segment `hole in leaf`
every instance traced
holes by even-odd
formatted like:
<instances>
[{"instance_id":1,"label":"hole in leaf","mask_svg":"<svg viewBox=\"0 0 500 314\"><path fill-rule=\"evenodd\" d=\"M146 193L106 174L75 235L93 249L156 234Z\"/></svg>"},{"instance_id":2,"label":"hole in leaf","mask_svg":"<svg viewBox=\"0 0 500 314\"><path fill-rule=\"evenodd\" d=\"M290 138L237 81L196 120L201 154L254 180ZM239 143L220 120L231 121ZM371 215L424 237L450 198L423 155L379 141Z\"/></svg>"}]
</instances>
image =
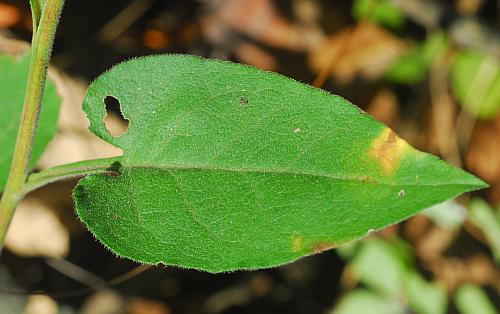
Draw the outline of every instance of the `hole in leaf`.
<instances>
[{"instance_id":1,"label":"hole in leaf","mask_svg":"<svg viewBox=\"0 0 500 314\"><path fill-rule=\"evenodd\" d=\"M105 96L104 101L106 111L106 115L104 119L104 123L107 130L115 137L119 137L127 131L129 125L129 121L124 117L121 111L120 104L119 100L113 96Z\"/></svg>"}]
</instances>

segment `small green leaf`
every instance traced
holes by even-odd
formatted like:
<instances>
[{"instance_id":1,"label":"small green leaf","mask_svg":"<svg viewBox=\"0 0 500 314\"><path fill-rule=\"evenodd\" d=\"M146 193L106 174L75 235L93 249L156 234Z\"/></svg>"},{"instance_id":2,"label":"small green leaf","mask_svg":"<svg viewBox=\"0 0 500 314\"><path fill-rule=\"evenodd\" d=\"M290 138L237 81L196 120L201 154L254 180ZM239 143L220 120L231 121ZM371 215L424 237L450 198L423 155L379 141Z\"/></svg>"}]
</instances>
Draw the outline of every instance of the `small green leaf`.
<instances>
[{"instance_id":1,"label":"small green leaf","mask_svg":"<svg viewBox=\"0 0 500 314\"><path fill-rule=\"evenodd\" d=\"M22 113L25 91L29 69L30 59L30 53L17 60L9 55L0 55L0 84L1 88L0 97L0 124L2 127L2 131L0 135L0 145L2 149L0 156L0 191L2 191L7 180L8 176L20 121ZM31 165L33 167L44 151L48 143L56 133L60 99L56 92L55 86L48 79L44 95L43 103L40 115L40 120L38 125L32 154Z\"/></svg>"},{"instance_id":2,"label":"small green leaf","mask_svg":"<svg viewBox=\"0 0 500 314\"><path fill-rule=\"evenodd\" d=\"M337 306L333 309L332 314L357 314L361 313L380 314L398 314L405 313L407 310L405 306L399 302L386 298L364 289L357 289L342 297Z\"/></svg>"},{"instance_id":3,"label":"small green leaf","mask_svg":"<svg viewBox=\"0 0 500 314\"><path fill-rule=\"evenodd\" d=\"M444 32L435 32L428 37L423 44L413 47L390 67L386 74L387 78L392 81L405 84L414 84L424 79L433 63L433 62L445 52L448 46L449 42Z\"/></svg>"},{"instance_id":4,"label":"small green leaf","mask_svg":"<svg viewBox=\"0 0 500 314\"><path fill-rule=\"evenodd\" d=\"M410 262L411 257L405 242L400 243L399 247L377 238L364 241L352 262L353 269L363 284L377 292L387 297L398 298L403 298L405 292L404 287L406 280L412 269Z\"/></svg>"},{"instance_id":5,"label":"small green leaf","mask_svg":"<svg viewBox=\"0 0 500 314\"><path fill-rule=\"evenodd\" d=\"M409 304L415 311L415 313L422 314L437 314L446 313L447 303L447 295L444 286L437 282L427 282L420 274L414 271L408 273L406 280L406 292Z\"/></svg>"},{"instance_id":6,"label":"small green leaf","mask_svg":"<svg viewBox=\"0 0 500 314\"><path fill-rule=\"evenodd\" d=\"M485 292L479 286L472 284L464 284L458 288L454 298L458 309L461 314L473 314L477 313L486 314L493 314L497 313L495 307L489 299Z\"/></svg>"},{"instance_id":7,"label":"small green leaf","mask_svg":"<svg viewBox=\"0 0 500 314\"><path fill-rule=\"evenodd\" d=\"M379 238L371 238L361 242L359 248L354 254L349 266L353 271L353 273L361 283L381 299L387 302L397 303L403 300L415 313L424 314L437 314L446 312L447 297L444 288L437 282L427 282L415 269L410 245L399 238L393 238L390 242L382 240ZM399 312L408 312L408 310Z\"/></svg>"},{"instance_id":8,"label":"small green leaf","mask_svg":"<svg viewBox=\"0 0 500 314\"><path fill-rule=\"evenodd\" d=\"M352 10L353 17L358 20L366 19L371 21L397 29L404 25L405 21L405 17L403 13L397 7L392 4L390 0L356 0L353 5Z\"/></svg>"},{"instance_id":9,"label":"small green leaf","mask_svg":"<svg viewBox=\"0 0 500 314\"><path fill-rule=\"evenodd\" d=\"M500 264L500 212L498 211L495 213L494 209L491 208L488 203L480 199L473 199L470 205L470 210L469 214L472 222L474 224L482 230L489 244L495 258L496 262Z\"/></svg>"},{"instance_id":10,"label":"small green leaf","mask_svg":"<svg viewBox=\"0 0 500 314\"><path fill-rule=\"evenodd\" d=\"M429 208L424 211L423 214L430 218L434 223L440 227L451 231L460 229L462 226L467 214L467 209L462 205L453 200L450 200L436 205Z\"/></svg>"},{"instance_id":11,"label":"small green leaf","mask_svg":"<svg viewBox=\"0 0 500 314\"><path fill-rule=\"evenodd\" d=\"M145 263L161 263L216 272L277 266L364 236L372 229L378 230L412 216L422 209L469 191L485 187L484 182L461 170L448 165L434 156L417 151L382 124L342 98L275 74L236 64L181 55L164 55L136 59L120 64L101 76L92 84L84 101L84 110L88 115L92 132L125 152L113 166L121 172L118 176L92 175L80 181L74 192L78 214L97 238L117 254ZM104 101L109 96L119 100L124 117L130 121L128 132L113 138L104 125L105 110Z\"/></svg>"},{"instance_id":12,"label":"small green leaf","mask_svg":"<svg viewBox=\"0 0 500 314\"><path fill-rule=\"evenodd\" d=\"M486 55L480 52L471 50L459 53L454 59L451 74L453 91L460 103L471 113L480 118L489 119L495 117L500 109L500 61L492 56Z\"/></svg>"}]
</instances>

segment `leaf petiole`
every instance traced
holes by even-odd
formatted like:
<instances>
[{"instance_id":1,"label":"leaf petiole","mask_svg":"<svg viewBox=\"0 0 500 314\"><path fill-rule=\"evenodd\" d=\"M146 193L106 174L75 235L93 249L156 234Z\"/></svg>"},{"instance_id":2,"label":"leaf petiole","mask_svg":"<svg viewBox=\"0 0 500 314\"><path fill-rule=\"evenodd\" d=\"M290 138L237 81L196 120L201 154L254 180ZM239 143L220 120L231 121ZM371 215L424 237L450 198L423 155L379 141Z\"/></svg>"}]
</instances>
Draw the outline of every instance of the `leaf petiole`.
<instances>
[{"instance_id":1,"label":"leaf petiole","mask_svg":"<svg viewBox=\"0 0 500 314\"><path fill-rule=\"evenodd\" d=\"M30 4L32 15L33 35L33 41L36 36L37 30L40 22L42 11L42 3L40 3L40 0L30 0Z\"/></svg>"},{"instance_id":2,"label":"leaf petiole","mask_svg":"<svg viewBox=\"0 0 500 314\"><path fill-rule=\"evenodd\" d=\"M25 195L30 192L51 183L58 181L79 177L91 174L109 173L111 174L119 172L121 157L112 157L110 158L105 158L92 160L88 160L67 164L46 169L30 175L27 181L23 186L21 191L21 195Z\"/></svg>"}]
</instances>

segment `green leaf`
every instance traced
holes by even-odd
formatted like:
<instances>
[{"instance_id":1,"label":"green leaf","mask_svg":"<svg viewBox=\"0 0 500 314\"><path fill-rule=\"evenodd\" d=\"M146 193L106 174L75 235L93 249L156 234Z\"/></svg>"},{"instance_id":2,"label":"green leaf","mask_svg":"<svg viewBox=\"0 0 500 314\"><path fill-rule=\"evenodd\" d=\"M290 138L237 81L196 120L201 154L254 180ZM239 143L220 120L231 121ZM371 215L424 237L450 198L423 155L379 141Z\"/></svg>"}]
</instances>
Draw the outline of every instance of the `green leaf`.
<instances>
[{"instance_id":1,"label":"green leaf","mask_svg":"<svg viewBox=\"0 0 500 314\"><path fill-rule=\"evenodd\" d=\"M416 313L423 314L434 314L445 313L447 298L443 287L436 282L432 283L427 282L415 269L410 245L399 238L395 238L390 241L385 241L378 238L373 238L365 240L359 247L359 250L355 253L351 263L353 271L363 285L387 300L405 300L408 304Z\"/></svg>"},{"instance_id":2,"label":"green leaf","mask_svg":"<svg viewBox=\"0 0 500 314\"><path fill-rule=\"evenodd\" d=\"M404 287L407 278L412 269L409 261L411 258L407 248L404 244L397 246L376 238L365 241L356 255L352 263L353 268L362 283L379 293L389 297L394 297L403 298L405 292Z\"/></svg>"},{"instance_id":3,"label":"green leaf","mask_svg":"<svg viewBox=\"0 0 500 314\"><path fill-rule=\"evenodd\" d=\"M464 108L474 115L480 118L489 119L495 117L500 109L500 64L499 60L491 56L486 55L480 52L470 50L461 52L454 58L451 73L453 92Z\"/></svg>"},{"instance_id":4,"label":"green leaf","mask_svg":"<svg viewBox=\"0 0 500 314\"><path fill-rule=\"evenodd\" d=\"M479 286L472 284L464 284L458 288L454 299L458 309L461 314L473 314L477 313L486 314L492 314L497 313L494 306L491 302L486 294Z\"/></svg>"},{"instance_id":5,"label":"green leaf","mask_svg":"<svg viewBox=\"0 0 500 314\"><path fill-rule=\"evenodd\" d=\"M77 212L95 236L115 253L145 263L160 263L215 272L270 267L283 264L364 236L372 229L378 230L412 216L422 209L465 192L485 187L484 182L461 170L450 166L433 156L415 150L385 126L342 98L275 74L236 64L181 55L163 55L136 59L120 64L98 78L90 87L84 102L84 110L88 115L92 132L112 144L123 149L124 155L112 166L120 172L118 176L92 175L80 181L74 192ZM128 132L114 138L104 126L105 108L104 101L110 95L119 100L124 117L130 121Z\"/></svg>"},{"instance_id":6,"label":"green leaf","mask_svg":"<svg viewBox=\"0 0 500 314\"><path fill-rule=\"evenodd\" d=\"M358 20L362 20L364 19L368 20L397 29L404 25L405 21L405 17L403 13L397 7L392 4L390 0L356 0L353 5L352 10L353 17Z\"/></svg>"},{"instance_id":7,"label":"green leaf","mask_svg":"<svg viewBox=\"0 0 500 314\"><path fill-rule=\"evenodd\" d=\"M495 257L495 261L500 264L500 212L495 213L493 209L484 201L480 199L473 199L470 205L470 210L469 214L472 222L474 224L482 230L486 238Z\"/></svg>"},{"instance_id":8,"label":"green leaf","mask_svg":"<svg viewBox=\"0 0 500 314\"><path fill-rule=\"evenodd\" d=\"M365 289L356 289L343 297L331 313L334 314L357 314L361 313L380 314L398 314L405 313L406 309L404 305L397 301L385 298Z\"/></svg>"},{"instance_id":9,"label":"green leaf","mask_svg":"<svg viewBox=\"0 0 500 314\"><path fill-rule=\"evenodd\" d=\"M425 210L423 213L425 215L429 218L436 224L440 227L452 231L461 228L466 217L467 213L467 209L463 206L455 201L451 200L450 201L444 202L431 207Z\"/></svg>"},{"instance_id":10,"label":"green leaf","mask_svg":"<svg viewBox=\"0 0 500 314\"><path fill-rule=\"evenodd\" d=\"M447 296L445 288L438 282L428 283L421 275L414 271L411 271L406 278L406 289L410 306L419 314L437 314L446 313L447 301Z\"/></svg>"},{"instance_id":11,"label":"green leaf","mask_svg":"<svg viewBox=\"0 0 500 314\"><path fill-rule=\"evenodd\" d=\"M25 91L29 69L30 59L30 54L27 54L19 60L7 55L0 55L0 84L1 88L0 97L0 124L2 127L2 131L0 135L0 145L2 149L0 156L0 192L5 186L8 176L20 121L22 113ZM35 166L36 162L40 157L45 149L48 143L56 133L57 127L57 121L60 103L60 99L56 92L55 86L48 79L44 95L39 124L37 128L34 147L32 152L31 167Z\"/></svg>"},{"instance_id":12,"label":"green leaf","mask_svg":"<svg viewBox=\"0 0 500 314\"><path fill-rule=\"evenodd\" d=\"M424 79L433 63L433 62L445 52L448 46L449 42L444 32L435 32L428 37L423 44L413 47L390 67L386 74L387 78L392 81L405 84L414 84Z\"/></svg>"}]
</instances>

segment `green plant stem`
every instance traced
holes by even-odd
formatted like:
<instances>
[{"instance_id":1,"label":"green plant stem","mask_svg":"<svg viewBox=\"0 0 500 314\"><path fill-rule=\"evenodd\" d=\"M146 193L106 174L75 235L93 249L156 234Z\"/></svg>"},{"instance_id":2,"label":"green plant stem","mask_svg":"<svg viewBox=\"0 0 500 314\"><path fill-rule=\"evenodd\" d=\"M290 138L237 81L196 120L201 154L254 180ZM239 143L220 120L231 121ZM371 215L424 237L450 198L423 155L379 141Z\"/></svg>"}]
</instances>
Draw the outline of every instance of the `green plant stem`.
<instances>
[{"instance_id":1,"label":"green plant stem","mask_svg":"<svg viewBox=\"0 0 500 314\"><path fill-rule=\"evenodd\" d=\"M111 157L113 158L108 158L89 160L67 164L43 170L37 173L30 175L20 194L25 195L30 192L48 184L58 181L74 178L90 174L109 173L119 173L119 169L121 157Z\"/></svg>"},{"instance_id":2,"label":"green plant stem","mask_svg":"<svg viewBox=\"0 0 500 314\"><path fill-rule=\"evenodd\" d=\"M17 204L22 197L22 189L28 174L33 142L38 121L45 85L48 67L57 26L62 10L64 4L64 0L47 0L41 14L40 23L32 42L32 54L24 102L22 115L8 180L0 203L0 245L3 246L8 227L15 211Z\"/></svg>"}]
</instances>

